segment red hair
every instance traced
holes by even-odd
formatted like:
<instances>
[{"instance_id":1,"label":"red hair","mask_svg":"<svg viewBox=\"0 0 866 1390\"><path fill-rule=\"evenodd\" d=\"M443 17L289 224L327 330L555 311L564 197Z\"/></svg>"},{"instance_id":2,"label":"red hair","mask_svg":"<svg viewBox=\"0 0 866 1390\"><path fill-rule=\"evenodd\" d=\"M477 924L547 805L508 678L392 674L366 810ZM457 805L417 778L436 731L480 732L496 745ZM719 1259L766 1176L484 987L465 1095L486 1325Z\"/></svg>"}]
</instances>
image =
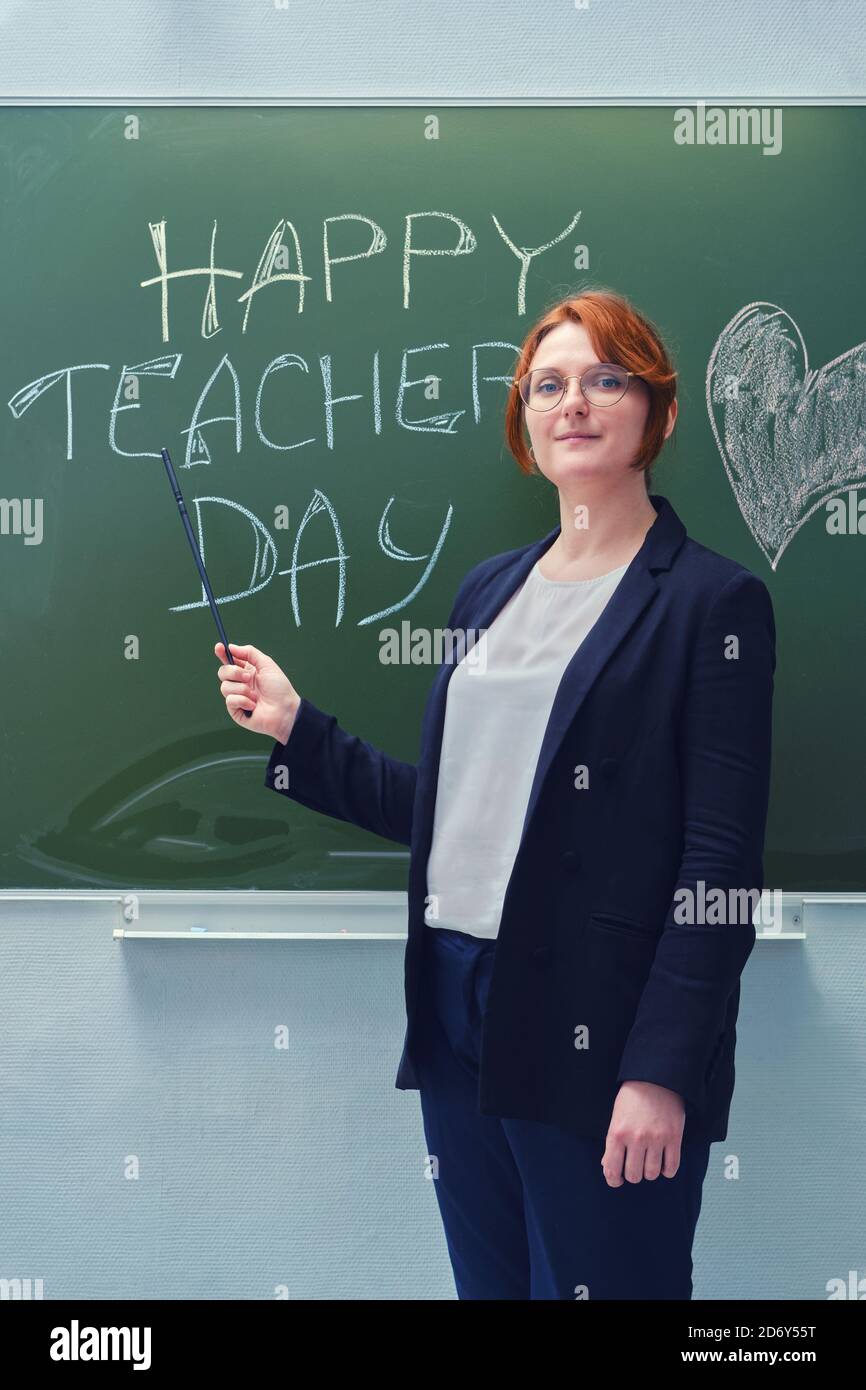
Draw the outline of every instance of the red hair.
<instances>
[{"instance_id":1,"label":"red hair","mask_svg":"<svg viewBox=\"0 0 866 1390\"><path fill-rule=\"evenodd\" d=\"M524 340L516 366L506 409L505 426L506 441L522 472L533 475L539 473L524 438L525 408L516 382L526 373L541 341L555 327L564 322L583 323L599 360L614 363L638 374L649 389L650 403L641 447L631 467L645 471L647 491L650 486L650 468L663 446L669 406L676 396L677 374L658 329L623 296L606 289L584 290L577 295L559 301L549 308L531 329Z\"/></svg>"}]
</instances>

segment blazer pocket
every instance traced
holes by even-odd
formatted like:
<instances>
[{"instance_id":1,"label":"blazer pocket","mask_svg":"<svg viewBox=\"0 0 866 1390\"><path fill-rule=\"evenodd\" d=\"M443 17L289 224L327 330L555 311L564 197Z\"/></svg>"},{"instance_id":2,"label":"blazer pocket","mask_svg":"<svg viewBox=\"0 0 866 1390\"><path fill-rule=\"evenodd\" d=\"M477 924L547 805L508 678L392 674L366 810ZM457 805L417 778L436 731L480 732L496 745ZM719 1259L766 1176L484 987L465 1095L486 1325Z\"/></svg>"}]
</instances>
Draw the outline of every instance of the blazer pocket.
<instances>
[{"instance_id":1,"label":"blazer pocket","mask_svg":"<svg viewBox=\"0 0 866 1390\"><path fill-rule=\"evenodd\" d=\"M656 937L649 925L618 914L604 913L592 913L588 920L591 928L620 935L628 936L655 945Z\"/></svg>"}]
</instances>

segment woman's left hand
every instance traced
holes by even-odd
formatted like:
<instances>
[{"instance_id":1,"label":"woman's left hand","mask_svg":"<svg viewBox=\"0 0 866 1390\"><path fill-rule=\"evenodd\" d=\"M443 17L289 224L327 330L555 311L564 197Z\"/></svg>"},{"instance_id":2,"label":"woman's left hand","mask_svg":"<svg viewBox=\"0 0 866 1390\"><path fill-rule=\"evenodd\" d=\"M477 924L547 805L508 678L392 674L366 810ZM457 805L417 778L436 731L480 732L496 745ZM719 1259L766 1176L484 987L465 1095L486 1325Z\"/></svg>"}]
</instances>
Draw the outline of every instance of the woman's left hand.
<instances>
[{"instance_id":1,"label":"woman's left hand","mask_svg":"<svg viewBox=\"0 0 866 1390\"><path fill-rule=\"evenodd\" d=\"M613 1109L604 1152L601 1162L605 1179L609 1186L618 1187L625 1181L636 1183L644 1179L654 1180L661 1174L671 1179L679 1168L681 1143L685 1120L685 1105L681 1094L654 1083L642 1081L625 1081L620 1086Z\"/></svg>"}]
</instances>

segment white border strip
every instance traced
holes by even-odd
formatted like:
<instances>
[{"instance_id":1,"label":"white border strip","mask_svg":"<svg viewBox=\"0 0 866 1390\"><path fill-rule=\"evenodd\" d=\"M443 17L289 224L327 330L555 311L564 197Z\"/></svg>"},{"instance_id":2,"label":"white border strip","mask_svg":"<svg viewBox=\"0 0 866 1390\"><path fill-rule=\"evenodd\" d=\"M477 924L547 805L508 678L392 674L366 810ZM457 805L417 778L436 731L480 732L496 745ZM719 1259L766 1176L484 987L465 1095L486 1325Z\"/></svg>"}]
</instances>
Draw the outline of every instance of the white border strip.
<instances>
[{"instance_id":1,"label":"white border strip","mask_svg":"<svg viewBox=\"0 0 866 1390\"><path fill-rule=\"evenodd\" d=\"M0 923L12 915L2 907L29 903L61 909L66 925L73 916L80 922L82 914L72 911L73 904L110 904L114 939L221 940L267 941L282 940L407 940L408 896L405 891L334 890L320 891L236 890L35 890L0 890ZM758 929L757 940L806 940L806 910L811 907L866 907L866 893L810 894L781 892L782 918L780 929ZM771 890L764 890L768 909L772 906ZM286 930L287 917L293 929Z\"/></svg>"},{"instance_id":2,"label":"white border strip","mask_svg":"<svg viewBox=\"0 0 866 1390\"><path fill-rule=\"evenodd\" d=\"M321 891L237 890L21 890L0 890L0 923L16 909L25 914L27 902L48 909L61 921L103 925L106 916L101 911L95 921L86 908L106 904L115 939L246 940L407 940L408 898L406 891L335 890Z\"/></svg>"},{"instance_id":3,"label":"white border strip","mask_svg":"<svg viewBox=\"0 0 866 1390\"><path fill-rule=\"evenodd\" d=\"M479 107L509 109L572 107L647 107L714 106L737 107L859 106L866 104L866 95L806 96L773 95L743 96L712 95L705 92L697 96L591 97L519 98L457 97L438 94L407 98L371 97L301 97L137 96L126 94L91 96L0 96L0 107L108 107L127 109L131 106L176 107L348 107L381 108L388 107L429 110L444 107Z\"/></svg>"}]
</instances>

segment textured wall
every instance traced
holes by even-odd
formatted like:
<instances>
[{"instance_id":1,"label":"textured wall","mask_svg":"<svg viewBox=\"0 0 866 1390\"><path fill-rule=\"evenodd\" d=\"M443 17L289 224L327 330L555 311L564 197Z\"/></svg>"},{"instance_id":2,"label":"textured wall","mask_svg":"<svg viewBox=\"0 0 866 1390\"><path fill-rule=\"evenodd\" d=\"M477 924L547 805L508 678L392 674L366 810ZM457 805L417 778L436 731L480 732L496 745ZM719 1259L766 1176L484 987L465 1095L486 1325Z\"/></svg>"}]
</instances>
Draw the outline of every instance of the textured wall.
<instances>
[{"instance_id":1,"label":"textured wall","mask_svg":"<svg viewBox=\"0 0 866 1390\"><path fill-rule=\"evenodd\" d=\"M294 1299L448 1299L454 1291L432 1183L424 1178L425 1146L417 1092L398 1092L393 1085L403 1037L402 946L399 942L114 941L115 911L106 905L17 906L0 901L0 1207L4 1219L0 1277L43 1279L45 1298L274 1298L282 1285ZM864 1268L864 1152L863 909L810 909L807 941L758 941L743 977L735 1094L728 1140L713 1146L695 1247L695 1299L825 1299L827 1281ZM274 1049L274 1029L286 1024L289 1047Z\"/></svg>"},{"instance_id":2,"label":"textured wall","mask_svg":"<svg viewBox=\"0 0 866 1390\"><path fill-rule=\"evenodd\" d=\"M861 0L729 0L726 4L676 0L590 0L585 10L566 0L325 0L247 0L122 0L0 0L0 92L5 97L259 97L390 99L440 97L538 100L615 97L825 96L843 98L866 95L866 9Z\"/></svg>"}]
</instances>

